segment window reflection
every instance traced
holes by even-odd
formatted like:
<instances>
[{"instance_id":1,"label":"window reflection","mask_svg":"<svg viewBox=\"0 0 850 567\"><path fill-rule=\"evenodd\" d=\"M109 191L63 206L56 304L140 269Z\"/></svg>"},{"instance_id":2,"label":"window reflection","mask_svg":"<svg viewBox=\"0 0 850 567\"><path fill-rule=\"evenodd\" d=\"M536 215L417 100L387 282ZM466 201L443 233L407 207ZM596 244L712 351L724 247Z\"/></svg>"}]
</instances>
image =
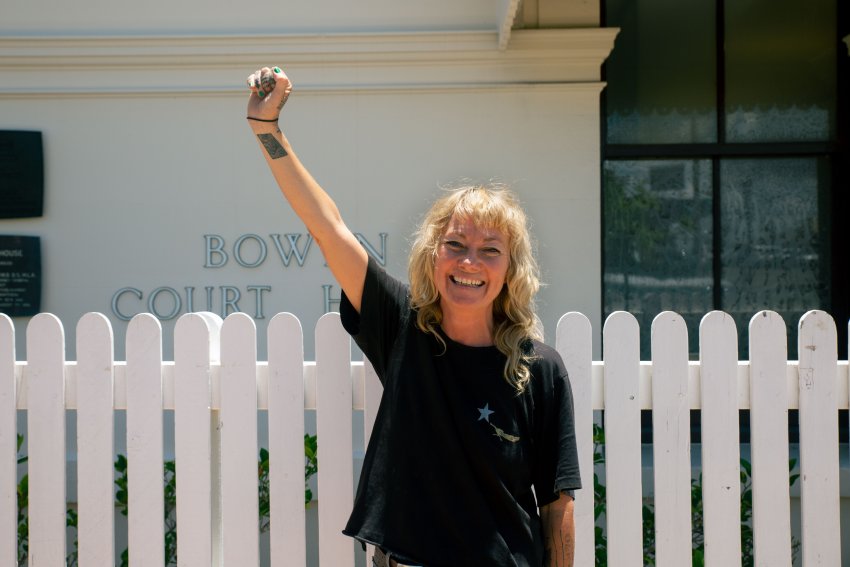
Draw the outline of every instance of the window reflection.
<instances>
[{"instance_id":1,"label":"window reflection","mask_svg":"<svg viewBox=\"0 0 850 567\"><path fill-rule=\"evenodd\" d=\"M795 337L797 321L806 311L827 306L828 292L825 282L830 281L825 238L829 233L828 216L818 212L829 207L819 207L819 195L826 194L825 163L817 158L776 158L772 159L732 159L721 161L721 184L722 262L721 287L723 308L735 317L741 340L746 337L746 328L752 315L761 309L771 309L781 314L789 328L789 337ZM796 344L789 344L789 354L796 358Z\"/></svg>"},{"instance_id":2,"label":"window reflection","mask_svg":"<svg viewBox=\"0 0 850 567\"><path fill-rule=\"evenodd\" d=\"M604 176L604 293L606 314L619 310L631 311L640 321L642 338L641 353L646 360L650 357L649 335L652 320L660 311L673 310L682 315L688 324L691 353L696 353L698 345L697 329L700 318L713 307L711 164L709 160L606 161Z\"/></svg>"}]
</instances>

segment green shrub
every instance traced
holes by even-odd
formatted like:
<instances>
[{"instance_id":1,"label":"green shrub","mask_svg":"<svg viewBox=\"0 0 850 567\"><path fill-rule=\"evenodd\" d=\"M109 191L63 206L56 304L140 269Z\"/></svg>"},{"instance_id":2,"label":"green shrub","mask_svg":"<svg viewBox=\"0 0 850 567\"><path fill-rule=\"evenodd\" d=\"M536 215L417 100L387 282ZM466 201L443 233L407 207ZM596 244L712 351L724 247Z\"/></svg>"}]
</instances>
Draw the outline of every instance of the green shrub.
<instances>
[{"instance_id":1,"label":"green shrub","mask_svg":"<svg viewBox=\"0 0 850 567\"><path fill-rule=\"evenodd\" d=\"M742 567L754 567L754 539L752 527L752 487L751 464L745 459L741 459L741 529ZM703 567L705 548L704 541L702 491L702 474L699 478L691 480L692 540L692 567ZM607 567L607 538L599 519L605 514L606 502L606 488L594 471L594 517L596 521L595 534L595 563L597 567ZM655 566L655 534L654 505L645 502L642 508L643 528L643 562L645 566ZM601 426L593 424L593 458L594 466L605 462L603 447L605 442L604 432ZM798 553L801 543L792 537L792 550L795 558ZM799 474L789 474L790 487L794 485L799 478ZM789 461L789 472L792 473L796 465L796 459Z\"/></svg>"},{"instance_id":2,"label":"green shrub","mask_svg":"<svg viewBox=\"0 0 850 567\"><path fill-rule=\"evenodd\" d=\"M164 462L164 492L165 566L177 565L176 480L176 468L174 460ZM23 475L17 486L18 565L22 567L27 564L28 552L28 475ZM259 517L260 533L268 532L270 513L269 470L269 451L261 447L258 464ZM119 454L114 464L117 473L115 498L117 507L123 516L128 516L128 462L126 456ZM307 483L318 470L317 453L317 439L315 435L304 434L305 465L305 506L309 506L313 495ZM76 510L68 507L66 517L66 525L74 530L74 536L72 540L72 550L66 558L67 567L77 567L78 543L76 532L78 518ZM20 452L24 439L22 435L17 435L18 465L27 462L28 458ZM128 549L124 549L121 555L120 567L125 567L129 565Z\"/></svg>"}]
</instances>

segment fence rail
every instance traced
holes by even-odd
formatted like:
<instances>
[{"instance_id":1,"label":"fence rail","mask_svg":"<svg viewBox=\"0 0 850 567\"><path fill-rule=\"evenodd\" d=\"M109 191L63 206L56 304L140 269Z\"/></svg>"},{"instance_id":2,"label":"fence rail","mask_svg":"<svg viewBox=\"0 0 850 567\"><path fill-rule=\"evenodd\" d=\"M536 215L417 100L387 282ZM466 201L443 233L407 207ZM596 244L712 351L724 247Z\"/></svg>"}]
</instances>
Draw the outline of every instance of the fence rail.
<instances>
[{"instance_id":1,"label":"fence rail","mask_svg":"<svg viewBox=\"0 0 850 567\"><path fill-rule=\"evenodd\" d=\"M174 411L179 566L258 565L257 412L268 412L271 504L270 563L274 566L306 565L306 525L303 499L304 409L315 409L319 447L319 560L322 567L353 567L355 554L351 540L340 534L353 500L352 410L363 410L366 437L370 434L382 388L368 363L351 362L351 344L335 313L321 317L316 328L316 362L304 361L302 326L292 314L277 314L268 326L268 362L257 361L255 327L252 318L237 312L223 321L214 314L196 313L181 316L174 333L174 362L162 361L162 329L153 315L141 314L128 323L125 361L114 361L112 329L106 316L90 312L76 324L77 361L66 361L63 324L52 314L37 314L27 325L27 361L16 361L13 321L0 314L0 565L16 565L16 410L27 410L29 495L29 564L34 567L54 567L65 562L65 411L76 409L78 466L79 558L81 567L114 565L114 411L125 410L129 477L128 540L132 567L163 566L163 411ZM717 311L705 316L700 327L700 360L688 361L687 327L677 313L663 312L652 323L652 361L639 361L639 324L630 313L612 313L603 328L603 361L592 361L592 328L584 314L568 313L559 320L555 343L570 373L575 400L581 471L587 487L593 476L592 410L605 409L608 565L642 566L640 410L652 410L656 560L659 567L691 565L691 482L690 409L701 409L705 565L741 565L738 409L750 409L756 565L791 565L788 410L799 408L803 565L841 565L839 514L838 409L848 409L848 364L837 360L836 324L825 312L808 312L798 324L799 361L787 361L786 323L774 311L756 313L749 325L750 361L738 361L736 328L730 315ZM594 491L586 489L576 493L576 566L594 564Z\"/></svg>"}]
</instances>

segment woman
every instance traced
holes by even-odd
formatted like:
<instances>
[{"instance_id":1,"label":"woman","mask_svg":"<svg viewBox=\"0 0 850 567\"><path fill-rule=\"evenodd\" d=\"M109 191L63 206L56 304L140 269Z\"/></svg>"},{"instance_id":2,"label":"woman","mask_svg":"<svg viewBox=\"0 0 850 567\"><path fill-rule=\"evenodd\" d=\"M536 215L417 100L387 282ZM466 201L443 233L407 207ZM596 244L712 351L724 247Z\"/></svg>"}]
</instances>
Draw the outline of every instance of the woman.
<instances>
[{"instance_id":1,"label":"woman","mask_svg":"<svg viewBox=\"0 0 850 567\"><path fill-rule=\"evenodd\" d=\"M343 324L372 363L385 388L365 459L353 511L344 533L376 547L375 566L422 565L429 567L490 566L570 566L573 554L573 490L580 487L573 426L571 390L562 361L555 351L541 343L532 300L539 285L524 214L510 192L473 186L455 191L436 202L424 219L411 252L408 287L387 274L368 255L344 223L335 204L300 163L276 122L293 86L278 67L261 69L249 77L248 119L282 193L316 240L343 292L340 310Z\"/></svg>"}]
</instances>

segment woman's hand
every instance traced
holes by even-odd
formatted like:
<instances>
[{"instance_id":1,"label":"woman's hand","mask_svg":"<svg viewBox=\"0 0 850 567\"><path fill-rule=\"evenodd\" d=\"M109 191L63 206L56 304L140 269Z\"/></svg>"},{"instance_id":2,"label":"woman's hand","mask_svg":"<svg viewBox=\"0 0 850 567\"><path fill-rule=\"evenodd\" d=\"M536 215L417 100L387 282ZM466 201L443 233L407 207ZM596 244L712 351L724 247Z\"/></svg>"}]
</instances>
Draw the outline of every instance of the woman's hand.
<instances>
[{"instance_id":1,"label":"woman's hand","mask_svg":"<svg viewBox=\"0 0 850 567\"><path fill-rule=\"evenodd\" d=\"M265 67L248 76L247 83L251 91L247 109L247 117L255 119L260 122L269 122L276 121L293 88L291 81L279 67L270 68Z\"/></svg>"}]
</instances>

